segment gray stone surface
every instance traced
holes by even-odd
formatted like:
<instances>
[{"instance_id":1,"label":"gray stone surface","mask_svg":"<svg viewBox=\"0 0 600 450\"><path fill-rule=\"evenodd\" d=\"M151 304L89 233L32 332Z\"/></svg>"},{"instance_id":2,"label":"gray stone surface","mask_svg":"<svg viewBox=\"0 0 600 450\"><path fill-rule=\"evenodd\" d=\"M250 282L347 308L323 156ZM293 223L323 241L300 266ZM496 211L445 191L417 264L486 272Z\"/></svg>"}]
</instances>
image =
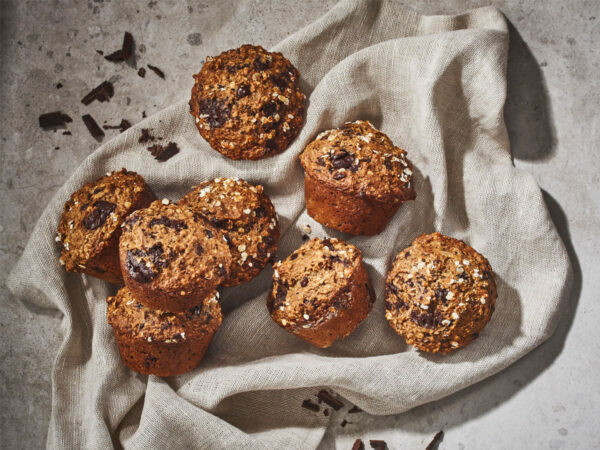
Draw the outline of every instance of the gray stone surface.
<instances>
[{"instance_id":1,"label":"gray stone surface","mask_svg":"<svg viewBox=\"0 0 600 450\"><path fill-rule=\"evenodd\" d=\"M98 146L79 118L89 111L99 123L117 124L123 117L135 124L144 110L148 115L188 96L193 74L205 56L251 41L269 47L327 11L335 3L329 0L245 2L223 1L209 3L166 1L28 1L0 0L0 171L0 281L3 285L0 306L0 446L8 448L38 448L44 446L51 401L50 369L62 335L60 316L51 311L34 309L14 300L4 286L7 273L17 259L43 207L76 166ZM528 2L521 0L502 0L495 3L511 21L511 47L508 71L509 91L506 115L516 166L533 174L542 188L549 208L573 260L575 279L568 303L560 313L560 327L549 341L502 373L450 397L395 417L358 416L344 428L335 425L327 434L321 448L350 448L355 438L385 439L392 448L424 448L438 429L446 430L441 448L600 448L597 422L600 411L600 395L597 373L600 364L599 283L600 175L600 56L600 3L595 0ZM154 64L166 71L166 82L149 72L142 80L130 66L107 63L94 50L112 51L119 48L124 30L130 30L136 39L136 65ZM401 2L426 14L451 13L489 4L481 0L439 2L430 0ZM68 112L75 121L68 127L73 136L38 129L38 114L58 109ZM88 90L107 78L114 82L116 93L111 102L84 107L79 101ZM106 140L118 131L107 131Z\"/></svg>"}]
</instances>

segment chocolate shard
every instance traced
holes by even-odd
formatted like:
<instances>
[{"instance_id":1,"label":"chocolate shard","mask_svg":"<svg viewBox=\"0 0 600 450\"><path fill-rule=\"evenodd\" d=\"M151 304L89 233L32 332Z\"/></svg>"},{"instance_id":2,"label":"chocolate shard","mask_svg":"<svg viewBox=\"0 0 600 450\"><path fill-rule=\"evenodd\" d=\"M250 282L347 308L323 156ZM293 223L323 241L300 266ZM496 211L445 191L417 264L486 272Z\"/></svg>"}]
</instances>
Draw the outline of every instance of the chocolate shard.
<instances>
[{"instance_id":1,"label":"chocolate shard","mask_svg":"<svg viewBox=\"0 0 600 450\"><path fill-rule=\"evenodd\" d=\"M303 401L301 406L304 408L317 412L318 412L320 408L319 405L318 405L309 399L307 399Z\"/></svg>"},{"instance_id":2,"label":"chocolate shard","mask_svg":"<svg viewBox=\"0 0 600 450\"><path fill-rule=\"evenodd\" d=\"M369 440L369 443L372 448L376 450L387 450L388 448L387 444L385 441L381 440Z\"/></svg>"},{"instance_id":3,"label":"chocolate shard","mask_svg":"<svg viewBox=\"0 0 600 450\"><path fill-rule=\"evenodd\" d=\"M435 449L437 444L442 440L444 434L443 430L440 430L433 438L431 442L427 445L426 450L431 450Z\"/></svg>"},{"instance_id":4,"label":"chocolate shard","mask_svg":"<svg viewBox=\"0 0 600 450\"><path fill-rule=\"evenodd\" d=\"M341 409L344 405L341 401L334 397L332 394L325 390L320 390L318 393L318 398L322 401L330 406L337 411L337 410Z\"/></svg>"},{"instance_id":5,"label":"chocolate shard","mask_svg":"<svg viewBox=\"0 0 600 450\"><path fill-rule=\"evenodd\" d=\"M106 56L105 55L105 59L111 62L120 62L125 61L125 58L121 49L118 50Z\"/></svg>"},{"instance_id":6,"label":"chocolate shard","mask_svg":"<svg viewBox=\"0 0 600 450\"><path fill-rule=\"evenodd\" d=\"M363 450L365 449L363 441L360 439L356 439L352 447L352 450Z\"/></svg>"},{"instance_id":7,"label":"chocolate shard","mask_svg":"<svg viewBox=\"0 0 600 450\"><path fill-rule=\"evenodd\" d=\"M91 115L87 114L83 116L82 115L82 119L87 128L91 135L95 138L103 137L105 134Z\"/></svg>"},{"instance_id":8,"label":"chocolate shard","mask_svg":"<svg viewBox=\"0 0 600 450\"><path fill-rule=\"evenodd\" d=\"M341 423L340 425L342 428L346 426L349 423L345 418Z\"/></svg>"},{"instance_id":9,"label":"chocolate shard","mask_svg":"<svg viewBox=\"0 0 600 450\"><path fill-rule=\"evenodd\" d=\"M133 52L133 37L131 33L127 32L125 32L122 47L122 55L124 60L127 60L132 56Z\"/></svg>"},{"instance_id":10,"label":"chocolate shard","mask_svg":"<svg viewBox=\"0 0 600 450\"><path fill-rule=\"evenodd\" d=\"M83 104L88 105L95 100L102 102L108 101L112 97L114 93L114 89L112 83L105 81L88 93L81 101Z\"/></svg>"},{"instance_id":11,"label":"chocolate shard","mask_svg":"<svg viewBox=\"0 0 600 450\"><path fill-rule=\"evenodd\" d=\"M142 67L137 71L139 72L137 72L140 77L144 78L146 74L146 69Z\"/></svg>"},{"instance_id":12,"label":"chocolate shard","mask_svg":"<svg viewBox=\"0 0 600 450\"><path fill-rule=\"evenodd\" d=\"M72 121L71 117L65 114L60 111L56 111L54 112L46 113L39 116L39 123L40 127L45 128L50 127L63 126Z\"/></svg>"},{"instance_id":13,"label":"chocolate shard","mask_svg":"<svg viewBox=\"0 0 600 450\"><path fill-rule=\"evenodd\" d=\"M131 127L131 123L125 119L122 119L119 125L103 125L103 129L107 130L108 129L118 129L121 131L119 132L124 132L126 130Z\"/></svg>"},{"instance_id":14,"label":"chocolate shard","mask_svg":"<svg viewBox=\"0 0 600 450\"><path fill-rule=\"evenodd\" d=\"M160 78L165 79L165 75L163 71L157 67L150 64L148 64L147 67L160 77Z\"/></svg>"},{"instance_id":15,"label":"chocolate shard","mask_svg":"<svg viewBox=\"0 0 600 450\"><path fill-rule=\"evenodd\" d=\"M354 406L347 412L350 414L362 412L362 408L361 410L358 406Z\"/></svg>"},{"instance_id":16,"label":"chocolate shard","mask_svg":"<svg viewBox=\"0 0 600 450\"><path fill-rule=\"evenodd\" d=\"M176 143L170 141L167 145L156 144L151 146L146 149L152 154L156 160L163 162L166 161L178 153L179 149Z\"/></svg>"}]
</instances>

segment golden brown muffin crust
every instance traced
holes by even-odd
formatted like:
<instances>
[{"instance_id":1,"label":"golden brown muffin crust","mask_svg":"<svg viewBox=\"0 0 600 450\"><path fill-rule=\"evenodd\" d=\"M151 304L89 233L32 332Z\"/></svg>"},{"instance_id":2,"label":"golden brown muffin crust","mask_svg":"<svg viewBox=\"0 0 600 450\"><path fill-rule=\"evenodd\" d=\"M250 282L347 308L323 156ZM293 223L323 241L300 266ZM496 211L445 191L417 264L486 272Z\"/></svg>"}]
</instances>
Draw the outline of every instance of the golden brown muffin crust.
<instances>
[{"instance_id":1,"label":"golden brown muffin crust","mask_svg":"<svg viewBox=\"0 0 600 450\"><path fill-rule=\"evenodd\" d=\"M410 200L415 198L411 167L404 150L395 146L387 135L379 131L368 121L358 121L344 124L342 128L325 131L318 135L306 148L300 156L301 164L308 175L329 187L354 196L388 202L397 202Z\"/></svg>"},{"instance_id":2,"label":"golden brown muffin crust","mask_svg":"<svg viewBox=\"0 0 600 450\"><path fill-rule=\"evenodd\" d=\"M178 204L188 207L205 217L208 221L222 232L228 244L233 260L230 270L230 275L222 285L228 286L234 286L250 280L258 275L276 253L279 236L279 226L273 205L261 185L254 186L247 182L238 178L218 178L202 183L182 198Z\"/></svg>"},{"instance_id":3,"label":"golden brown muffin crust","mask_svg":"<svg viewBox=\"0 0 600 450\"><path fill-rule=\"evenodd\" d=\"M67 271L84 272L100 277L112 265L119 266L117 253L111 255L115 260L113 265L106 261L95 261L114 241L118 241L121 231L121 225L126 217L137 208L146 207L155 198L142 177L136 173L123 169L105 175L93 182L87 183L71 195L70 199L65 204L59 225L56 239L62 246L61 264L64 264ZM93 267L94 264L99 264L104 267ZM120 274L116 277L122 282Z\"/></svg>"},{"instance_id":4,"label":"golden brown muffin crust","mask_svg":"<svg viewBox=\"0 0 600 450\"><path fill-rule=\"evenodd\" d=\"M209 224L202 217L186 207L169 203L167 199L153 202L148 208L137 211L128 217L124 224L120 244L120 258L126 284L139 299L148 306L158 308L152 297L161 295L171 297L172 302L168 306L163 305L161 309L176 311L213 291L228 275L231 257L228 247L221 233Z\"/></svg>"},{"instance_id":5,"label":"golden brown muffin crust","mask_svg":"<svg viewBox=\"0 0 600 450\"><path fill-rule=\"evenodd\" d=\"M490 319L494 309L497 295L496 286L491 266L485 257L463 242L439 233L420 236L407 248L398 254L387 277L386 288L386 317L393 328L404 337L407 343L427 352L439 352L444 354L466 345L475 339Z\"/></svg>"},{"instance_id":6,"label":"golden brown muffin crust","mask_svg":"<svg viewBox=\"0 0 600 450\"><path fill-rule=\"evenodd\" d=\"M305 98L299 87L299 74L295 67L280 53L269 52L259 46L245 45L239 48L226 51L215 57L208 57L200 72L194 76L195 80L190 101L190 111L201 134L215 150L232 159L258 159L274 155L286 149L301 129L303 122L304 107L303 103Z\"/></svg>"}]
</instances>

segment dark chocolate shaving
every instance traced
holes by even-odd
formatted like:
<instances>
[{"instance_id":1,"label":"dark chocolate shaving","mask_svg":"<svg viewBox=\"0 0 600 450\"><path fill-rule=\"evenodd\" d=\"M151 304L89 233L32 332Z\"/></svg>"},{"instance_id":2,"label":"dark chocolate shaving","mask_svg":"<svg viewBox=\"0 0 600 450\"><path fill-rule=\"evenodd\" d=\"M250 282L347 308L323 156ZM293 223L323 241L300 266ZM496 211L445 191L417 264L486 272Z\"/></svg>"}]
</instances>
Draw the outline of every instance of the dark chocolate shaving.
<instances>
[{"instance_id":1,"label":"dark chocolate shaving","mask_svg":"<svg viewBox=\"0 0 600 450\"><path fill-rule=\"evenodd\" d=\"M356 439L352 447L352 450L363 450L365 449L363 441L360 439Z\"/></svg>"},{"instance_id":2,"label":"dark chocolate shaving","mask_svg":"<svg viewBox=\"0 0 600 450\"><path fill-rule=\"evenodd\" d=\"M146 265L144 259L148 255L140 249L135 249L133 250L128 250L127 253L125 266L131 278L139 283L148 283L158 275L158 273L154 271Z\"/></svg>"},{"instance_id":3,"label":"dark chocolate shaving","mask_svg":"<svg viewBox=\"0 0 600 450\"><path fill-rule=\"evenodd\" d=\"M88 93L81 101L83 104L88 105L95 100L102 102L108 101L114 94L114 89L112 83L105 81Z\"/></svg>"},{"instance_id":4,"label":"dark chocolate shaving","mask_svg":"<svg viewBox=\"0 0 600 450\"><path fill-rule=\"evenodd\" d=\"M39 116L39 123L40 127L45 128L49 127L64 126L68 123L72 122L72 118L66 114L65 114L60 111L56 111L54 112L46 113Z\"/></svg>"},{"instance_id":5,"label":"dark chocolate shaving","mask_svg":"<svg viewBox=\"0 0 600 450\"><path fill-rule=\"evenodd\" d=\"M156 160L162 162L166 161L178 153L179 149L176 143L170 141L167 145L156 144L151 146L146 149L152 154Z\"/></svg>"},{"instance_id":6,"label":"dark chocolate shaving","mask_svg":"<svg viewBox=\"0 0 600 450\"><path fill-rule=\"evenodd\" d=\"M165 75L163 71L157 67L150 64L148 64L147 67L160 77L160 78L165 79Z\"/></svg>"},{"instance_id":7,"label":"dark chocolate shaving","mask_svg":"<svg viewBox=\"0 0 600 450\"><path fill-rule=\"evenodd\" d=\"M337 410L341 409L344 405L341 401L336 398L326 390L320 390L318 393L318 398L322 401L330 406L337 411Z\"/></svg>"},{"instance_id":8,"label":"dark chocolate shaving","mask_svg":"<svg viewBox=\"0 0 600 450\"><path fill-rule=\"evenodd\" d=\"M443 439L444 432L441 429L433 438L431 442L427 445L426 450L433 450L433 449L437 448L437 444Z\"/></svg>"},{"instance_id":9,"label":"dark chocolate shaving","mask_svg":"<svg viewBox=\"0 0 600 450\"><path fill-rule=\"evenodd\" d=\"M320 408L319 405L318 405L309 399L307 399L303 401L301 406L304 408L317 412L321 409Z\"/></svg>"},{"instance_id":10,"label":"dark chocolate shaving","mask_svg":"<svg viewBox=\"0 0 600 450\"><path fill-rule=\"evenodd\" d=\"M387 443L385 441L381 440L369 440L369 443L372 448L376 450L384 450L388 449Z\"/></svg>"},{"instance_id":11,"label":"dark chocolate shaving","mask_svg":"<svg viewBox=\"0 0 600 450\"><path fill-rule=\"evenodd\" d=\"M82 119L87 128L91 135L95 138L103 137L105 134L91 115L87 114L83 116L82 115Z\"/></svg>"}]
</instances>

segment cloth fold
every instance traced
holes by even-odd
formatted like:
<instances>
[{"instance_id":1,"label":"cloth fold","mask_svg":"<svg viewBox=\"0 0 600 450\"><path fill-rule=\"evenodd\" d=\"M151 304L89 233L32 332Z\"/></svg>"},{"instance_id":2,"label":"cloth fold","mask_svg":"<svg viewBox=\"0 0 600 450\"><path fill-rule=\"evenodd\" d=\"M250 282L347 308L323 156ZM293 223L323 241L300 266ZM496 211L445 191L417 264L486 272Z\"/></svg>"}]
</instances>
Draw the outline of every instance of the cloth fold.
<instances>
[{"instance_id":1,"label":"cloth fold","mask_svg":"<svg viewBox=\"0 0 600 450\"><path fill-rule=\"evenodd\" d=\"M313 397L320 387L328 387L372 415L396 414L448 395L500 371L547 339L554 329L555 316L570 279L569 260L533 178L513 167L503 115L505 98L508 31L504 17L496 8L482 8L454 16L423 16L392 1L341 1L329 13L276 46L300 71L308 105L305 125L291 147L278 156L260 161L230 161L211 149L198 133L184 100L143 121L105 144L87 158L49 203L6 284L22 300L62 311L65 334L52 371L53 400L47 447L68 448L122 446L129 448L315 448L321 440L330 418L301 407L302 400ZM54 237L64 202L82 184L121 167L141 173L158 196L176 200L194 185L213 177L237 176L264 185L279 214L283 231L278 254L282 258L301 245L302 225L310 224L313 236L332 236L348 240L361 249L378 298L371 313L352 335L327 349L316 349L285 332L271 321L264 303L272 272L269 268L249 284L224 290L221 299L226 318L199 368L190 373L166 379L137 375L122 365L106 315L105 299L117 289L92 277L64 273ZM418 235L436 230L466 241L490 260L498 283L497 309L481 336L465 348L445 357L414 352L388 325L384 317L384 278L392 258ZM358 119L368 119L407 152L415 167L417 200L404 204L383 233L374 237L350 237L322 227L305 214L303 191L303 175L297 156L318 132ZM165 163L156 162L138 140L141 128L151 128L154 135L177 143L182 151ZM200 68L190 67L190 75Z\"/></svg>"}]
</instances>

